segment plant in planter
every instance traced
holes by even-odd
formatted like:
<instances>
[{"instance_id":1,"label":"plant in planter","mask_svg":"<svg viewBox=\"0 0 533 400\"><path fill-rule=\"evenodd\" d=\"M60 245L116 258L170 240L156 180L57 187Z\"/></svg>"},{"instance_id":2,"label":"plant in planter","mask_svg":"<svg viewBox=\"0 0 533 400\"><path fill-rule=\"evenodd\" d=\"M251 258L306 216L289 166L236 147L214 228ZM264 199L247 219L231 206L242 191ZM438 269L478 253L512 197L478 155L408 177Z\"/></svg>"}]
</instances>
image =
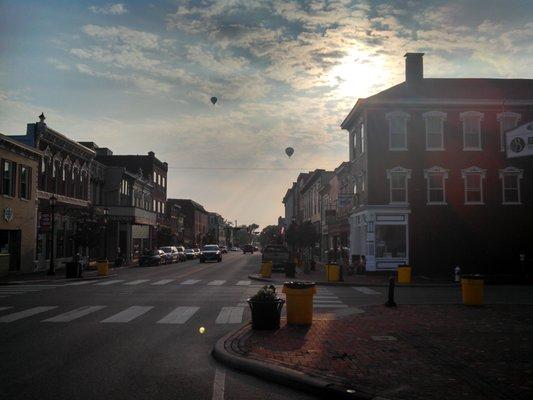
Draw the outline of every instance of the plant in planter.
<instances>
[{"instance_id":1,"label":"plant in planter","mask_svg":"<svg viewBox=\"0 0 533 400\"><path fill-rule=\"evenodd\" d=\"M282 308L285 301L282 299L277 297L274 285L269 286L265 286L259 290L256 294L247 300L248 304L250 305L252 316L252 328L258 330L275 330L280 328L280 317Z\"/></svg>"}]
</instances>

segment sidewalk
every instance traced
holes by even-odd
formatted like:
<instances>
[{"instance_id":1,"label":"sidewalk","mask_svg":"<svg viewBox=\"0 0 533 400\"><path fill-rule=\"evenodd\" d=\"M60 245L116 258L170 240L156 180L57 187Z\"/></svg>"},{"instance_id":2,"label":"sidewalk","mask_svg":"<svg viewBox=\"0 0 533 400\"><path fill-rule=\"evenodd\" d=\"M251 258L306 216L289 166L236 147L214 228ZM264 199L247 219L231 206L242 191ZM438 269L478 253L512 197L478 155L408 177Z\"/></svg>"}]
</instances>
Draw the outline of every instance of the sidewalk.
<instances>
[{"instance_id":1,"label":"sidewalk","mask_svg":"<svg viewBox=\"0 0 533 400\"><path fill-rule=\"evenodd\" d=\"M287 326L284 320L279 331L252 331L249 324L221 339L212 351L215 358L234 367L280 383L292 385L329 398L382 399L469 399L520 399L533 398L533 306L491 305L480 307L468 307L461 305L404 305L397 308L387 308L383 306L363 306L352 310L352 316L345 312L318 314L310 327Z\"/></svg>"},{"instance_id":2,"label":"sidewalk","mask_svg":"<svg viewBox=\"0 0 533 400\"><path fill-rule=\"evenodd\" d=\"M273 272L271 278L262 278L259 273L249 275L249 278L254 280L281 284L282 283L290 280L299 281L310 281L315 282L319 285L344 286L379 286L384 287L389 285L389 281L391 277L396 278L396 272L392 271L349 275L345 272L343 277L345 282L328 282L326 278L325 267L323 263L317 263L314 271L310 271L306 274L302 268L296 268L296 278L286 278L284 272ZM451 279L447 281L442 279L431 279L414 275L410 284L402 284L401 286L456 286L459 284L451 282Z\"/></svg>"},{"instance_id":3,"label":"sidewalk","mask_svg":"<svg viewBox=\"0 0 533 400\"><path fill-rule=\"evenodd\" d=\"M55 275L51 276L47 276L47 270L23 274L11 274L6 276L0 277L0 285L13 284L24 284L31 283L35 284L40 283L48 283L67 282L80 280L103 279L116 276L118 275L116 271L126 268L131 268L131 266L125 266L127 267L109 268L109 274L105 276L99 276L97 270L93 269L88 269L83 271L83 278L65 278L65 268L57 269L56 268Z\"/></svg>"}]
</instances>

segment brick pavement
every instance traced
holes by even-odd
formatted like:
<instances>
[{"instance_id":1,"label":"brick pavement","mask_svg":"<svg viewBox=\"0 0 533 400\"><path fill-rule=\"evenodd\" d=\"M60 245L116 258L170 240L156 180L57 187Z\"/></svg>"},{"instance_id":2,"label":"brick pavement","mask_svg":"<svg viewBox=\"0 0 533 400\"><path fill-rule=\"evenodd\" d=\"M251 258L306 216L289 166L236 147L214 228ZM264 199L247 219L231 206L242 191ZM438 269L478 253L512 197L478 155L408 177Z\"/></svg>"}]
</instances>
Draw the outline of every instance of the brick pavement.
<instances>
[{"instance_id":1,"label":"brick pavement","mask_svg":"<svg viewBox=\"0 0 533 400\"><path fill-rule=\"evenodd\" d=\"M365 392L395 399L520 399L533 398L533 306L493 305L471 308L460 305L404 305L392 310L383 306L362 306L363 313L335 319L333 314L321 314L309 328L288 326L284 320L280 330L273 332L243 330L230 346L234 353L244 357L294 369L339 384L354 386Z\"/></svg>"}]
</instances>

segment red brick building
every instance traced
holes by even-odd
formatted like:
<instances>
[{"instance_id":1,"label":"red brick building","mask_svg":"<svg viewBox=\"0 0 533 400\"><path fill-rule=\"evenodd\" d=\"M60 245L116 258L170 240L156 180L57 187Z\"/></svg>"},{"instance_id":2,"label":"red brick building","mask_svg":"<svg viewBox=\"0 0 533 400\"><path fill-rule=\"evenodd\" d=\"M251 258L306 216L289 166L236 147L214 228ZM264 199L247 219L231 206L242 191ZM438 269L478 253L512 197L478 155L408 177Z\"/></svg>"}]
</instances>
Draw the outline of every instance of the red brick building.
<instances>
[{"instance_id":1,"label":"red brick building","mask_svg":"<svg viewBox=\"0 0 533 400\"><path fill-rule=\"evenodd\" d=\"M349 132L351 166L355 181L354 207L350 217L351 253L366 255L367 270L387 270L407 262L413 266L415 273L450 276L454 265L459 265L464 271L515 274L521 269L520 254L525 255L526 260L533 257L532 227L533 223L533 157L506 159L504 131L533 120L533 80L519 79L429 79L423 77L423 53L407 53L406 58L406 81L365 99L359 99L340 127Z\"/></svg>"}]
</instances>

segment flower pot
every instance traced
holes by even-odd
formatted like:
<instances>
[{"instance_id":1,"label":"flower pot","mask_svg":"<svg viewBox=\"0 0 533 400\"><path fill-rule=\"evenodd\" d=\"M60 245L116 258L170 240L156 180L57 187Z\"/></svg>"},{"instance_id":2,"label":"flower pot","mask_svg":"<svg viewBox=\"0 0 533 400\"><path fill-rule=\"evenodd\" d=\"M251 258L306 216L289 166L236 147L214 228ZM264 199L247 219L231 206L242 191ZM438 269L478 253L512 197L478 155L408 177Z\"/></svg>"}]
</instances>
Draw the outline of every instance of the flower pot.
<instances>
[{"instance_id":1,"label":"flower pot","mask_svg":"<svg viewBox=\"0 0 533 400\"><path fill-rule=\"evenodd\" d=\"M285 301L282 299L278 299L274 301L257 301L249 299L247 301L250 307L252 316L252 329L257 330L275 330L280 328L280 317L282 308Z\"/></svg>"}]
</instances>

